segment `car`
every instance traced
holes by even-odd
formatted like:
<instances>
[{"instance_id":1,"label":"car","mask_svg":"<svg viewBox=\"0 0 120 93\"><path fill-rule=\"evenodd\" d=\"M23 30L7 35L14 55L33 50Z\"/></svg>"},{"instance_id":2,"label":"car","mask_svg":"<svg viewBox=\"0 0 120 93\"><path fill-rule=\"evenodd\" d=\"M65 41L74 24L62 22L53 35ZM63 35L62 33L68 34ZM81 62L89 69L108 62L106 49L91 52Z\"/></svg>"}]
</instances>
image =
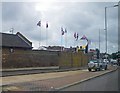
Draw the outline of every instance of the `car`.
<instances>
[{"instance_id":1,"label":"car","mask_svg":"<svg viewBox=\"0 0 120 93\"><path fill-rule=\"evenodd\" d=\"M105 69L103 70L107 70L107 63L105 62L102 61L104 60L96 59L94 60L90 60L88 64L88 69L89 71L96 70L94 71L99 71Z\"/></svg>"},{"instance_id":2,"label":"car","mask_svg":"<svg viewBox=\"0 0 120 93\"><path fill-rule=\"evenodd\" d=\"M107 59L103 59L103 62L109 64L109 60Z\"/></svg>"},{"instance_id":3,"label":"car","mask_svg":"<svg viewBox=\"0 0 120 93\"><path fill-rule=\"evenodd\" d=\"M118 61L114 59L111 59L111 64L116 65L118 65Z\"/></svg>"},{"instance_id":4,"label":"car","mask_svg":"<svg viewBox=\"0 0 120 93\"><path fill-rule=\"evenodd\" d=\"M120 65L120 58L117 59L118 65L119 67Z\"/></svg>"}]
</instances>

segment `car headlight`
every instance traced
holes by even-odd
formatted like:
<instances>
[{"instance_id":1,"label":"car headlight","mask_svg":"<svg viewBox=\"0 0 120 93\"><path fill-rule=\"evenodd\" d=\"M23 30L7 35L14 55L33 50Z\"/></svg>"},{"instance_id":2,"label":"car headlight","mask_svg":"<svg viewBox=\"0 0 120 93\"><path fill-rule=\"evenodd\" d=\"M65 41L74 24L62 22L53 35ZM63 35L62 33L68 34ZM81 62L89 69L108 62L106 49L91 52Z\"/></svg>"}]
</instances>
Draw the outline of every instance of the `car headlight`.
<instances>
[{"instance_id":1,"label":"car headlight","mask_svg":"<svg viewBox=\"0 0 120 93\"><path fill-rule=\"evenodd\" d=\"M98 67L98 65L99 64L95 63L95 67Z\"/></svg>"}]
</instances>

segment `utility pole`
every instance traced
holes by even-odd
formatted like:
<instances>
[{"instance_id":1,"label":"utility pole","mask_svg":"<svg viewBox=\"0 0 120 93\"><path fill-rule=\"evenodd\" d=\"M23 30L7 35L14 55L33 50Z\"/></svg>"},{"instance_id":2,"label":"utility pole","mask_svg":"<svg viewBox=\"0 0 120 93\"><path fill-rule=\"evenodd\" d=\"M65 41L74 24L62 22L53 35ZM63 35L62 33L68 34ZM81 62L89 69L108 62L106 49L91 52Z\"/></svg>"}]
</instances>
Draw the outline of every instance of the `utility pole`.
<instances>
[{"instance_id":1,"label":"utility pole","mask_svg":"<svg viewBox=\"0 0 120 93\"><path fill-rule=\"evenodd\" d=\"M99 30L99 52L100 50L100 28Z\"/></svg>"},{"instance_id":2,"label":"utility pole","mask_svg":"<svg viewBox=\"0 0 120 93\"><path fill-rule=\"evenodd\" d=\"M118 51L120 51L120 25L118 25ZM118 24L120 24L120 0L118 3Z\"/></svg>"},{"instance_id":3,"label":"utility pole","mask_svg":"<svg viewBox=\"0 0 120 93\"><path fill-rule=\"evenodd\" d=\"M106 38L105 39L106 43L105 48L106 46L106 55L107 53L107 12L106 14L107 10L106 12L107 8L106 6L105 9L105 34Z\"/></svg>"},{"instance_id":4,"label":"utility pole","mask_svg":"<svg viewBox=\"0 0 120 93\"><path fill-rule=\"evenodd\" d=\"M106 49L106 55L107 53L107 8L116 7L120 6L119 5L118 3L117 5L105 7L105 30L106 34L105 32L106 39L105 37L106 41L106 47L105 45Z\"/></svg>"}]
</instances>

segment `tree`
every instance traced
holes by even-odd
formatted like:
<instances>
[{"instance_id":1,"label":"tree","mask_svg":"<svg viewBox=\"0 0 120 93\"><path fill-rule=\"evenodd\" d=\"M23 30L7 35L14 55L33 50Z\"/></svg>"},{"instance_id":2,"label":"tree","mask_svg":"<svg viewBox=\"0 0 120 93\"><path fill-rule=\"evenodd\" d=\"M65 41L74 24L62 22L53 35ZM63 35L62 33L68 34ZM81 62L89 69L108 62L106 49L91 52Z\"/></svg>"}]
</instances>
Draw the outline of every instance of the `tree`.
<instances>
[{"instance_id":1,"label":"tree","mask_svg":"<svg viewBox=\"0 0 120 93\"><path fill-rule=\"evenodd\" d=\"M112 53L112 59L117 59L117 53Z\"/></svg>"}]
</instances>

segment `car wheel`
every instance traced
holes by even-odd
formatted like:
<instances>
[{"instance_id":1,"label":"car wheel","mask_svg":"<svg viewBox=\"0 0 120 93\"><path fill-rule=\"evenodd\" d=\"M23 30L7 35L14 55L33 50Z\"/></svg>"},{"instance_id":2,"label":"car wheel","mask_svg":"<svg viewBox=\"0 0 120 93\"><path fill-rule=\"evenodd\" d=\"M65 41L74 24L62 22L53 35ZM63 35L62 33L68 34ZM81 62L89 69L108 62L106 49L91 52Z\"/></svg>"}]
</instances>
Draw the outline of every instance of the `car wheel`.
<instances>
[{"instance_id":1,"label":"car wheel","mask_svg":"<svg viewBox=\"0 0 120 93\"><path fill-rule=\"evenodd\" d=\"M99 71L102 69L98 68L98 72Z\"/></svg>"},{"instance_id":2,"label":"car wheel","mask_svg":"<svg viewBox=\"0 0 120 93\"><path fill-rule=\"evenodd\" d=\"M97 68L94 70L97 71Z\"/></svg>"},{"instance_id":3,"label":"car wheel","mask_svg":"<svg viewBox=\"0 0 120 93\"><path fill-rule=\"evenodd\" d=\"M106 65L105 70L107 70L107 66Z\"/></svg>"},{"instance_id":4,"label":"car wheel","mask_svg":"<svg viewBox=\"0 0 120 93\"><path fill-rule=\"evenodd\" d=\"M87 69L90 71L91 71L91 69Z\"/></svg>"}]
</instances>

